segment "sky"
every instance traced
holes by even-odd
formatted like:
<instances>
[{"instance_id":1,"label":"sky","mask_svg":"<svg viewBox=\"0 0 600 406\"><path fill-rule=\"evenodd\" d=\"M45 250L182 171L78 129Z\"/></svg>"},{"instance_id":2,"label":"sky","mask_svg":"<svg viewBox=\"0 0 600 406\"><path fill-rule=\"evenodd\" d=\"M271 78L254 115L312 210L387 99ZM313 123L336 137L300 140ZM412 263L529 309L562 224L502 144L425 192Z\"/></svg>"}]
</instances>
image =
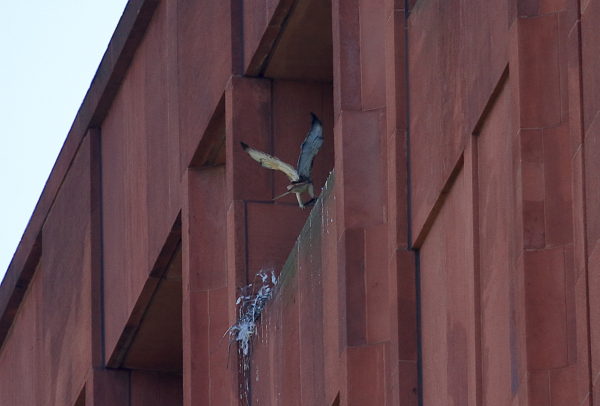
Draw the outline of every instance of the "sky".
<instances>
[{"instance_id":1,"label":"sky","mask_svg":"<svg viewBox=\"0 0 600 406\"><path fill-rule=\"evenodd\" d=\"M4 276L15 251L52 168L126 4L127 0L55 0L51 1L33 0L26 1L0 0L0 259L0 279Z\"/></svg>"}]
</instances>

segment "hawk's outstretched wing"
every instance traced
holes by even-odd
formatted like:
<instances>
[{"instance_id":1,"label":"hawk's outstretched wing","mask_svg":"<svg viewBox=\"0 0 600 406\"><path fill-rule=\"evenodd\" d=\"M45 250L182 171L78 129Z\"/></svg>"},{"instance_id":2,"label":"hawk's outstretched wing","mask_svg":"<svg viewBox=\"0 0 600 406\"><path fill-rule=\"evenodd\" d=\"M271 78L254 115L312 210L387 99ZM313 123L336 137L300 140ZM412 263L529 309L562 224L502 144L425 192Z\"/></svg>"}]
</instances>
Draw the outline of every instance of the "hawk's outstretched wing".
<instances>
[{"instance_id":1,"label":"hawk's outstretched wing","mask_svg":"<svg viewBox=\"0 0 600 406\"><path fill-rule=\"evenodd\" d=\"M317 116L313 113L311 113L312 119L312 125L305 139L301 145L301 152L298 160L297 171L301 179L310 179L311 172L314 158L318 152L324 141L323 134L322 125Z\"/></svg>"},{"instance_id":2,"label":"hawk's outstretched wing","mask_svg":"<svg viewBox=\"0 0 600 406\"><path fill-rule=\"evenodd\" d=\"M294 182L300 179L297 171L290 165L284 162L279 159L268 154L257 150L250 147L245 143L241 142L242 147L252 158L258 162L264 167L275 170L279 170L286 174L290 181Z\"/></svg>"}]
</instances>

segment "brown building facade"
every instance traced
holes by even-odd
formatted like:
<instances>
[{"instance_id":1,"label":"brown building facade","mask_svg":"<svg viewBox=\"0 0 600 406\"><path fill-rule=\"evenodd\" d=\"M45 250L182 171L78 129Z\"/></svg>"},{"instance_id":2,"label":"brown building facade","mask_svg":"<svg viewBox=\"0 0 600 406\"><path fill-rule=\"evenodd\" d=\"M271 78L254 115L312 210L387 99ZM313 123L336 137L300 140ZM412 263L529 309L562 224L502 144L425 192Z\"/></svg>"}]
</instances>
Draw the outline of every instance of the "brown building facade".
<instances>
[{"instance_id":1,"label":"brown building facade","mask_svg":"<svg viewBox=\"0 0 600 406\"><path fill-rule=\"evenodd\" d=\"M0 406L315 405L600 406L600 29L600 0L130 0L67 138L0 289ZM259 167L239 146L240 140L292 163L308 128L310 111L323 120L325 143L316 158L312 177L320 196L314 207L300 210L293 197L272 201L287 186L285 175ZM262 314L246 357L225 334L239 316L235 300L260 270L274 271L280 279Z\"/></svg>"}]
</instances>

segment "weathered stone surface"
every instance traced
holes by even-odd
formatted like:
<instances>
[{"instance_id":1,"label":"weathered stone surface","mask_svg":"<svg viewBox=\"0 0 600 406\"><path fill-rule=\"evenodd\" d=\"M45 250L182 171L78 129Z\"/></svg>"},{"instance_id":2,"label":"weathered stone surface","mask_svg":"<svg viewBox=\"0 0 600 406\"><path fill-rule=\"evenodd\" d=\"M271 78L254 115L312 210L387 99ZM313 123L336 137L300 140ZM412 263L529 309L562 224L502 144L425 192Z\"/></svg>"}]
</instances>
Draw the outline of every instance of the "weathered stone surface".
<instances>
[{"instance_id":1,"label":"weathered stone surface","mask_svg":"<svg viewBox=\"0 0 600 406\"><path fill-rule=\"evenodd\" d=\"M0 290L0 405L237 405L256 404L289 405L589 405L600 397L600 175L600 35L600 0L447 1L441 0L308 0L190 1L131 0L80 110ZM295 165L312 111L323 121L325 142L314 162L312 177L318 199L314 207L299 209L293 196L273 201L290 183L284 174L260 166L239 147L240 140ZM236 298L260 269L273 269L280 279L275 294L262 313L247 358L242 357L224 335L237 318Z\"/></svg>"}]
</instances>

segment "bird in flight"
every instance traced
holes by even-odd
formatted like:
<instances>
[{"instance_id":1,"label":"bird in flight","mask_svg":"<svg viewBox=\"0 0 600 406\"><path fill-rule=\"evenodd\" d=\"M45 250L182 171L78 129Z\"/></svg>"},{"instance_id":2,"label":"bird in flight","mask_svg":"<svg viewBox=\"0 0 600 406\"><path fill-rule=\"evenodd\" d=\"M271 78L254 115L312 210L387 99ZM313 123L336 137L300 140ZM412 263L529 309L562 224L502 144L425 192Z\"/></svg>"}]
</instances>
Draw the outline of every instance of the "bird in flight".
<instances>
[{"instance_id":1,"label":"bird in flight","mask_svg":"<svg viewBox=\"0 0 600 406\"><path fill-rule=\"evenodd\" d=\"M311 113L312 121L311 127L305 139L301 145L297 168L295 168L291 165L282 161L278 158L252 148L241 141L242 148L255 160L260 163L263 167L283 172L289 178L290 182L285 193L276 196L273 200L276 200L291 193L295 193L300 207L303 208L315 202L314 188L311 177L311 172L314 158L322 145L324 140L323 136L322 123L314 113ZM311 198L308 202L304 203L300 194L307 192Z\"/></svg>"}]
</instances>

